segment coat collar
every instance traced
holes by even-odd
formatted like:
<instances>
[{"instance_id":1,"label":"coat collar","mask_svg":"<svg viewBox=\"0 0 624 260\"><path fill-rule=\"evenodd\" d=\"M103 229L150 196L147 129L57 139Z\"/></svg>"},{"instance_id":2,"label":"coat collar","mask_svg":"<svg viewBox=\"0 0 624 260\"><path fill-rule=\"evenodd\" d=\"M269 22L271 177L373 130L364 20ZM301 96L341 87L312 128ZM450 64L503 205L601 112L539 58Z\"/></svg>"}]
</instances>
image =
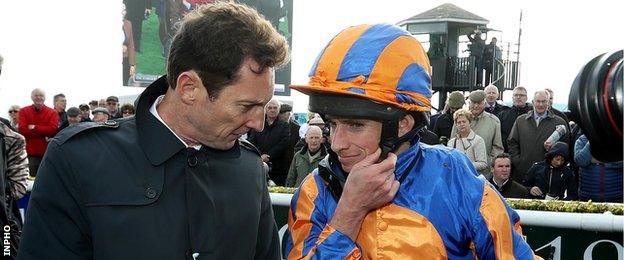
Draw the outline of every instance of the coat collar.
<instances>
[{"instance_id":1,"label":"coat collar","mask_svg":"<svg viewBox=\"0 0 624 260\"><path fill-rule=\"evenodd\" d=\"M159 96L165 94L169 87L167 83L166 76L162 76L144 90L135 102L136 112L135 116L136 120L138 134L139 144L150 161L154 165L159 165L163 163L180 151L187 147L162 123L148 110ZM203 145L200 151L205 153L212 158L236 158L241 155L238 140L230 150L218 150Z\"/></svg>"},{"instance_id":2,"label":"coat collar","mask_svg":"<svg viewBox=\"0 0 624 260\"><path fill-rule=\"evenodd\" d=\"M186 147L171 131L149 112L150 107L160 95L166 93L168 86L166 76L162 76L147 87L135 101L136 115L135 115L137 127L139 143L145 154L153 165L160 165L175 154Z\"/></svg>"}]
</instances>

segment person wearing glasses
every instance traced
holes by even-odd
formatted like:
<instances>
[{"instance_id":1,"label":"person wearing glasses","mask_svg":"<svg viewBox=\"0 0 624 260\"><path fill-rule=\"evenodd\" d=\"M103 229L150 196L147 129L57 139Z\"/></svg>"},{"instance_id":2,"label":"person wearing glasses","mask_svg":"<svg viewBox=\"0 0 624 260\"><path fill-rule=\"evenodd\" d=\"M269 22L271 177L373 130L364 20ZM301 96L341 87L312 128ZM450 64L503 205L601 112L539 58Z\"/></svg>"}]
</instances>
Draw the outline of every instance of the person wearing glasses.
<instances>
[{"instance_id":1,"label":"person wearing glasses","mask_svg":"<svg viewBox=\"0 0 624 260\"><path fill-rule=\"evenodd\" d=\"M10 127L14 129L18 129L19 116L20 106L16 105L12 105L9 109L8 113L10 122Z\"/></svg>"},{"instance_id":2,"label":"person wearing glasses","mask_svg":"<svg viewBox=\"0 0 624 260\"><path fill-rule=\"evenodd\" d=\"M500 121L501 127L501 135L505 153L509 153L509 149L507 140L514 124L517 118L521 115L533 110L532 104L527 102L527 91L525 87L521 86L518 86L513 89L512 95L513 97L513 106L509 109L499 112L498 117Z\"/></svg>"},{"instance_id":3,"label":"person wearing glasses","mask_svg":"<svg viewBox=\"0 0 624 260\"><path fill-rule=\"evenodd\" d=\"M548 138L555 130L557 125L566 125L565 121L548 110L549 106L549 93L545 90L539 90L534 93L533 100L533 110L517 118L512 128L508 141L509 149L512 161L512 164L516 166L512 175L515 181L526 186L527 172L530 167L535 163L543 160L546 153L549 149L545 143Z\"/></svg>"},{"instance_id":4,"label":"person wearing glasses","mask_svg":"<svg viewBox=\"0 0 624 260\"><path fill-rule=\"evenodd\" d=\"M134 115L135 113L135 107L131 104L127 103L123 105L122 105L120 109L123 118L129 117Z\"/></svg>"}]
</instances>

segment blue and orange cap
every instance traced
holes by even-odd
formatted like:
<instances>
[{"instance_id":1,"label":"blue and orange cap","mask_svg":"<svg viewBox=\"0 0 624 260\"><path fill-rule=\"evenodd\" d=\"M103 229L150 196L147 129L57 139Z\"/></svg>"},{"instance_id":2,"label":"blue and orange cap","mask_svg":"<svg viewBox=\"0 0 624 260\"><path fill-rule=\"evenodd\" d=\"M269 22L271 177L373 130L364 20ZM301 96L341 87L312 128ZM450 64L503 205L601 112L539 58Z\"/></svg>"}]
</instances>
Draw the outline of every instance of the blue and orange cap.
<instances>
[{"instance_id":1,"label":"blue and orange cap","mask_svg":"<svg viewBox=\"0 0 624 260\"><path fill-rule=\"evenodd\" d=\"M292 88L308 95L320 94L333 96L342 95L369 100L393 106L408 111L427 112L431 107L431 69L427 55L419 42L410 33L399 27L389 24L377 24L375 25L360 25L347 28L334 37L317 58L310 72L310 80L308 85L291 85Z\"/></svg>"}]
</instances>

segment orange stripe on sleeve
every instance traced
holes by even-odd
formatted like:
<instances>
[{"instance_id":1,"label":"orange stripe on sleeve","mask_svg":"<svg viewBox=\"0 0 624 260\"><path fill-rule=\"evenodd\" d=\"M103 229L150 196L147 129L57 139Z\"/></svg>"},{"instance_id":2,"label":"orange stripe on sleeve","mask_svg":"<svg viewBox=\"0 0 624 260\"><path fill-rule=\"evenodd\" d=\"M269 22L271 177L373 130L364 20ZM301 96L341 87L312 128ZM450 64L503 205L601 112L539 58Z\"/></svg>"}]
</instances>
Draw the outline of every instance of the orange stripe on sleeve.
<instances>
[{"instance_id":1,"label":"orange stripe on sleeve","mask_svg":"<svg viewBox=\"0 0 624 260\"><path fill-rule=\"evenodd\" d=\"M371 25L360 25L345 29L343 33L340 34L341 37L333 39L331 44L328 45L318 63L316 74L318 75L318 71L324 71L324 76L328 79L333 81L336 80L338 74L343 60L350 48ZM341 57L338 59L334 58L336 57Z\"/></svg>"},{"instance_id":2,"label":"orange stripe on sleeve","mask_svg":"<svg viewBox=\"0 0 624 260\"><path fill-rule=\"evenodd\" d=\"M517 232L520 235L524 237L523 232L522 234L522 229L520 221L519 221L514 224L514 228Z\"/></svg>"},{"instance_id":3,"label":"orange stripe on sleeve","mask_svg":"<svg viewBox=\"0 0 624 260\"><path fill-rule=\"evenodd\" d=\"M297 201L295 214L296 216L296 221L292 215L292 209L289 210L288 217L288 226L292 239L297 242L293 247L288 257L290 259L299 259L303 257L303 248L305 239L309 235L313 225L310 220L312 212L314 211L315 206L314 201L318 195L318 189L316 185L315 178L306 178L306 180L301 185Z\"/></svg>"},{"instance_id":4,"label":"orange stripe on sleeve","mask_svg":"<svg viewBox=\"0 0 624 260\"><path fill-rule=\"evenodd\" d=\"M488 227L488 229L492 237L495 249L495 252L497 259L514 259L513 250L513 244L512 229L506 207L496 192L488 185L484 185L484 192L482 201L480 211Z\"/></svg>"}]
</instances>

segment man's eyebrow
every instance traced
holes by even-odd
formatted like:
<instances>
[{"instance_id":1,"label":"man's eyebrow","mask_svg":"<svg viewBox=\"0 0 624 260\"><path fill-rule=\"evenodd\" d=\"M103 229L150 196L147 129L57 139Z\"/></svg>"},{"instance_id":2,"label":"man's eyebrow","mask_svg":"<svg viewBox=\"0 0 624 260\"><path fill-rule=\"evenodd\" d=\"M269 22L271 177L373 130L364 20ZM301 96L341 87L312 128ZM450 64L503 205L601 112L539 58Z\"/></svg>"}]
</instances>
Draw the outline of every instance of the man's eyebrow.
<instances>
[{"instance_id":1,"label":"man's eyebrow","mask_svg":"<svg viewBox=\"0 0 624 260\"><path fill-rule=\"evenodd\" d=\"M348 123L346 124L355 123L361 123L364 121L361 119L357 119L339 118L330 118L327 120L335 122L338 121L342 123Z\"/></svg>"},{"instance_id":2,"label":"man's eyebrow","mask_svg":"<svg viewBox=\"0 0 624 260\"><path fill-rule=\"evenodd\" d=\"M264 106L264 103L262 101L246 100L241 100L243 101L238 101L237 103L248 106L249 105L255 105Z\"/></svg>"}]
</instances>

